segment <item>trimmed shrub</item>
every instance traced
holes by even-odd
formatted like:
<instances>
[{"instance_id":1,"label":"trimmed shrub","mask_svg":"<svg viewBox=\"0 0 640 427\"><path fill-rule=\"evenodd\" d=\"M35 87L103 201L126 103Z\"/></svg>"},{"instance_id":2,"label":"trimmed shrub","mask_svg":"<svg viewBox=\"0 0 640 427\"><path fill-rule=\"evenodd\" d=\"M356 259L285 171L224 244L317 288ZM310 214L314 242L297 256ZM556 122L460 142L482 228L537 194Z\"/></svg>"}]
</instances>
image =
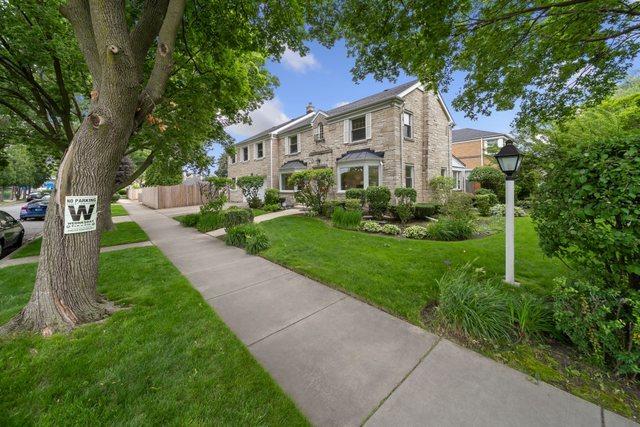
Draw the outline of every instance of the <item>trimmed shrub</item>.
<instances>
[{"instance_id":1,"label":"trimmed shrub","mask_svg":"<svg viewBox=\"0 0 640 427\"><path fill-rule=\"evenodd\" d=\"M491 195L487 194L482 194L480 195L476 195L476 206L481 216L490 216L490 209L492 205L491 202Z\"/></svg>"},{"instance_id":2,"label":"trimmed shrub","mask_svg":"<svg viewBox=\"0 0 640 427\"><path fill-rule=\"evenodd\" d=\"M233 207L220 212L221 218L222 226L228 231L232 228L238 225L252 222L254 217L251 208L241 208Z\"/></svg>"},{"instance_id":3,"label":"trimmed shrub","mask_svg":"<svg viewBox=\"0 0 640 427\"><path fill-rule=\"evenodd\" d=\"M361 223L362 217L362 212L358 210L359 211L347 211L341 207L336 207L333 212L332 217L332 221L333 225L340 228L351 229L357 229Z\"/></svg>"},{"instance_id":4,"label":"trimmed shrub","mask_svg":"<svg viewBox=\"0 0 640 427\"><path fill-rule=\"evenodd\" d=\"M431 222L427 228L428 232L428 238L433 240L446 241L453 241L470 239L475 231L475 229L471 221L462 219L443 218L437 221Z\"/></svg>"},{"instance_id":5,"label":"trimmed shrub","mask_svg":"<svg viewBox=\"0 0 640 427\"><path fill-rule=\"evenodd\" d=\"M450 195L446 204L444 205L442 210L444 215L453 219L462 220L468 220L473 219L474 215L473 208L473 197L471 194L459 192L452 192Z\"/></svg>"},{"instance_id":6,"label":"trimmed shrub","mask_svg":"<svg viewBox=\"0 0 640 427\"><path fill-rule=\"evenodd\" d=\"M111 202L114 203L120 200L120 195L116 193L111 196Z\"/></svg>"},{"instance_id":7,"label":"trimmed shrub","mask_svg":"<svg viewBox=\"0 0 640 427\"><path fill-rule=\"evenodd\" d=\"M220 212L208 212L203 214L201 213L196 226L199 231L204 233L224 227L223 226L222 217Z\"/></svg>"},{"instance_id":8,"label":"trimmed shrub","mask_svg":"<svg viewBox=\"0 0 640 427\"><path fill-rule=\"evenodd\" d=\"M273 188L272 188L265 190L264 204L267 205L279 205L279 199L280 199L278 190Z\"/></svg>"},{"instance_id":9,"label":"trimmed shrub","mask_svg":"<svg viewBox=\"0 0 640 427\"><path fill-rule=\"evenodd\" d=\"M414 218L422 220L429 218L427 217L432 217L438 214L440 210L440 206L435 203L418 203L414 205Z\"/></svg>"},{"instance_id":10,"label":"trimmed shrub","mask_svg":"<svg viewBox=\"0 0 640 427\"><path fill-rule=\"evenodd\" d=\"M358 199L360 202L361 206L365 206L364 205L366 201L366 194L364 189L358 188L352 188L345 191L345 197L348 199Z\"/></svg>"},{"instance_id":11,"label":"trimmed shrub","mask_svg":"<svg viewBox=\"0 0 640 427\"><path fill-rule=\"evenodd\" d=\"M193 213L195 214L189 214L176 218L183 226L188 227L196 227L199 221L201 215L197 213Z\"/></svg>"},{"instance_id":12,"label":"trimmed shrub","mask_svg":"<svg viewBox=\"0 0 640 427\"><path fill-rule=\"evenodd\" d=\"M404 237L412 239L426 239L429 234L427 227L422 226L418 225L414 225L412 226L406 227L402 233Z\"/></svg>"},{"instance_id":13,"label":"trimmed shrub","mask_svg":"<svg viewBox=\"0 0 640 427\"><path fill-rule=\"evenodd\" d=\"M344 208L344 201L338 200L330 200L324 202L322 207L321 214L327 218L331 218L333 213L334 209L339 206L343 208Z\"/></svg>"},{"instance_id":14,"label":"trimmed shrub","mask_svg":"<svg viewBox=\"0 0 640 427\"><path fill-rule=\"evenodd\" d=\"M257 225L252 223L248 223L235 226L228 230L225 240L227 245L239 247L244 247L248 254L255 254L269 247L270 243L265 231Z\"/></svg>"},{"instance_id":15,"label":"trimmed shrub","mask_svg":"<svg viewBox=\"0 0 640 427\"><path fill-rule=\"evenodd\" d=\"M504 217L505 215L505 209L506 209L504 204L496 204L490 208L490 215L493 216L499 216ZM515 206L514 207L514 216L517 217L522 217L526 216L526 212L521 207Z\"/></svg>"},{"instance_id":16,"label":"trimmed shrub","mask_svg":"<svg viewBox=\"0 0 640 427\"><path fill-rule=\"evenodd\" d=\"M378 233L382 231L382 227L378 222L374 221L365 221L361 223L360 228L363 231L373 233Z\"/></svg>"},{"instance_id":17,"label":"trimmed shrub","mask_svg":"<svg viewBox=\"0 0 640 427\"><path fill-rule=\"evenodd\" d=\"M271 245L269 239L262 229L258 234L247 236L246 242L245 249L247 253L252 254L256 254L264 250L268 249Z\"/></svg>"},{"instance_id":18,"label":"trimmed shrub","mask_svg":"<svg viewBox=\"0 0 640 427\"><path fill-rule=\"evenodd\" d=\"M401 229L397 226L393 224L384 224L386 225L382 226L380 231L385 234L394 235L398 235L401 233Z\"/></svg>"},{"instance_id":19,"label":"trimmed shrub","mask_svg":"<svg viewBox=\"0 0 640 427\"><path fill-rule=\"evenodd\" d=\"M476 203L477 201L477 197L483 195L487 195L489 196L490 206L492 206L499 203L498 197L497 196L492 190L483 188L478 189L475 194L476 198Z\"/></svg>"},{"instance_id":20,"label":"trimmed shrub","mask_svg":"<svg viewBox=\"0 0 640 427\"><path fill-rule=\"evenodd\" d=\"M369 210L372 215L377 219L381 219L386 212L388 208L389 202L391 198L391 194L390 190L386 187L382 186L370 186L365 190L366 198L369 206Z\"/></svg>"},{"instance_id":21,"label":"trimmed shrub","mask_svg":"<svg viewBox=\"0 0 640 427\"><path fill-rule=\"evenodd\" d=\"M277 204L265 204L261 209L265 211L266 212L274 212L282 210L281 205L276 203Z\"/></svg>"},{"instance_id":22,"label":"trimmed shrub","mask_svg":"<svg viewBox=\"0 0 640 427\"><path fill-rule=\"evenodd\" d=\"M356 210L361 211L362 209L361 201L358 199L352 199L348 198L344 201L343 205L345 210L352 211Z\"/></svg>"},{"instance_id":23,"label":"trimmed shrub","mask_svg":"<svg viewBox=\"0 0 640 427\"><path fill-rule=\"evenodd\" d=\"M479 183L483 188L492 190L500 199L504 200L505 182L504 174L496 168L491 166L480 166L473 169L467 177L468 181Z\"/></svg>"},{"instance_id":24,"label":"trimmed shrub","mask_svg":"<svg viewBox=\"0 0 640 427\"><path fill-rule=\"evenodd\" d=\"M395 214L403 225L413 217L413 204L416 200L417 194L416 190L412 188L397 188L393 191L397 201L395 209Z\"/></svg>"},{"instance_id":25,"label":"trimmed shrub","mask_svg":"<svg viewBox=\"0 0 640 427\"><path fill-rule=\"evenodd\" d=\"M239 177L236 182L237 185L241 190L248 203L249 207L254 208L258 208L262 206L262 202L258 194L260 190L264 184L265 176L258 176L253 175L247 176Z\"/></svg>"},{"instance_id":26,"label":"trimmed shrub","mask_svg":"<svg viewBox=\"0 0 640 427\"><path fill-rule=\"evenodd\" d=\"M117 190L117 195L118 193L121 197L121 198L126 196L127 194L127 190L124 188ZM49 190L44 190L43 189L42 194L49 194L52 192L47 193L45 192Z\"/></svg>"}]
</instances>

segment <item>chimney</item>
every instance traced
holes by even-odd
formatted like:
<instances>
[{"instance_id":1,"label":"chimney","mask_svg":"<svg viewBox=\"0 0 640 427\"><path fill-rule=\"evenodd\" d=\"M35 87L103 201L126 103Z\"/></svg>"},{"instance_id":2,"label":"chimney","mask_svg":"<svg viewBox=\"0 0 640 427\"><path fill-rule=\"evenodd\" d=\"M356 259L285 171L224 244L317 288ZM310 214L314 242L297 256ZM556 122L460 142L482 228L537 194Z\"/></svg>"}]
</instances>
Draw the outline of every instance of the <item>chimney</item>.
<instances>
[{"instance_id":1,"label":"chimney","mask_svg":"<svg viewBox=\"0 0 640 427\"><path fill-rule=\"evenodd\" d=\"M308 114L314 112L314 107L310 101L306 107L306 113Z\"/></svg>"}]
</instances>

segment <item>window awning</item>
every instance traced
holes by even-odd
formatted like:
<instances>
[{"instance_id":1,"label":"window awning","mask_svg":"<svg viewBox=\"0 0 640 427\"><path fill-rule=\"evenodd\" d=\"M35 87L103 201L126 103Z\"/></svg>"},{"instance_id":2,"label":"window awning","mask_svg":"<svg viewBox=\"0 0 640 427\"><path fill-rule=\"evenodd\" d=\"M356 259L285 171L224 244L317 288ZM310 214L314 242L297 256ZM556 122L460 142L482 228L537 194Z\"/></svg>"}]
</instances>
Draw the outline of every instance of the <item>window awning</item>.
<instances>
[{"instance_id":1,"label":"window awning","mask_svg":"<svg viewBox=\"0 0 640 427\"><path fill-rule=\"evenodd\" d=\"M382 160L384 156L384 152L375 152L369 149L364 149L360 150L355 150L347 152L337 159L337 162L367 161L372 161L370 160L378 161Z\"/></svg>"},{"instance_id":2,"label":"window awning","mask_svg":"<svg viewBox=\"0 0 640 427\"><path fill-rule=\"evenodd\" d=\"M285 163L280 167L279 171L282 172L291 172L293 171L307 169L307 167L305 163L299 160L293 160Z\"/></svg>"}]
</instances>

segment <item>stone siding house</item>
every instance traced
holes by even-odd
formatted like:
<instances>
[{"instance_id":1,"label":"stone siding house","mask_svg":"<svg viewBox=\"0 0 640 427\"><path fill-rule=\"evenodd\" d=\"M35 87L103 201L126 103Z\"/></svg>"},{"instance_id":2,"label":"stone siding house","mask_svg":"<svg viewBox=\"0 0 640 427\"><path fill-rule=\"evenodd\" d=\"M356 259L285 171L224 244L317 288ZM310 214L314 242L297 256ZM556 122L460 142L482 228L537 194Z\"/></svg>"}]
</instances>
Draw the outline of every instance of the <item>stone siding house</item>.
<instances>
[{"instance_id":1,"label":"stone siding house","mask_svg":"<svg viewBox=\"0 0 640 427\"><path fill-rule=\"evenodd\" d=\"M452 176L451 131L454 122L439 94L425 90L419 82L412 81L327 111L315 110L310 103L307 107L306 114L266 130L236 144L236 155L230 159L228 170L229 177L234 179L248 175L265 175L265 188L277 188L282 196L292 200L294 190L286 180L296 170L311 168L332 168L337 180L333 197L342 197L348 188L366 188L371 185L384 185L393 190L399 187L412 187L416 189L419 201L427 201L430 195L428 182L436 176ZM240 191L232 191L232 201L242 201Z\"/></svg>"}]
</instances>

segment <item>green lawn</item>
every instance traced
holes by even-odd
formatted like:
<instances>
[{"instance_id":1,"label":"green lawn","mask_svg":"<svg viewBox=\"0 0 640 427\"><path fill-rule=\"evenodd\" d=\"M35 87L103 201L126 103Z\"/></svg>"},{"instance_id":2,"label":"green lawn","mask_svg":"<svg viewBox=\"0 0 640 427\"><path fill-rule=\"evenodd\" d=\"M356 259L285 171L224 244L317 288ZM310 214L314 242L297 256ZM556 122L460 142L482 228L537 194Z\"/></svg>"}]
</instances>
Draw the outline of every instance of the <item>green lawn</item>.
<instances>
[{"instance_id":1,"label":"green lawn","mask_svg":"<svg viewBox=\"0 0 640 427\"><path fill-rule=\"evenodd\" d=\"M449 267L471 262L494 275L504 275L504 238L502 232L483 238L459 242L443 242L404 239L337 229L316 218L289 216L262 223L272 243L272 247L262 254L266 258L289 267L301 273L359 296L372 303L421 326L421 309L432 299L436 297L436 282ZM564 266L557 261L546 258L538 247L536 234L530 218L516 218L516 278L525 288L540 294L546 294L551 286L553 278L564 273Z\"/></svg>"},{"instance_id":2,"label":"green lawn","mask_svg":"<svg viewBox=\"0 0 640 427\"><path fill-rule=\"evenodd\" d=\"M267 212L261 209L255 208L252 209L252 210L254 217L266 214Z\"/></svg>"},{"instance_id":3,"label":"green lawn","mask_svg":"<svg viewBox=\"0 0 640 427\"><path fill-rule=\"evenodd\" d=\"M101 239L101 246L103 247L114 246L123 244L140 242L149 240L148 237L144 231L140 228L138 224L132 221L114 224L114 229L103 233ZM39 255L41 249L42 239L39 238L22 247L13 254L11 258L20 258Z\"/></svg>"},{"instance_id":4,"label":"green lawn","mask_svg":"<svg viewBox=\"0 0 640 427\"><path fill-rule=\"evenodd\" d=\"M114 203L110 205L111 209L111 213L112 217L119 216L124 216L128 215L128 213L122 205L115 203Z\"/></svg>"},{"instance_id":5,"label":"green lawn","mask_svg":"<svg viewBox=\"0 0 640 427\"><path fill-rule=\"evenodd\" d=\"M187 425L306 425L307 421L288 398L173 265L156 248L148 247L101 254L99 291L124 308L103 322L78 328L69 335L58 335L48 338L32 335L0 339L0 418L5 425ZM29 297L35 276L36 264L0 268L0 324L17 313Z\"/></svg>"}]
</instances>

